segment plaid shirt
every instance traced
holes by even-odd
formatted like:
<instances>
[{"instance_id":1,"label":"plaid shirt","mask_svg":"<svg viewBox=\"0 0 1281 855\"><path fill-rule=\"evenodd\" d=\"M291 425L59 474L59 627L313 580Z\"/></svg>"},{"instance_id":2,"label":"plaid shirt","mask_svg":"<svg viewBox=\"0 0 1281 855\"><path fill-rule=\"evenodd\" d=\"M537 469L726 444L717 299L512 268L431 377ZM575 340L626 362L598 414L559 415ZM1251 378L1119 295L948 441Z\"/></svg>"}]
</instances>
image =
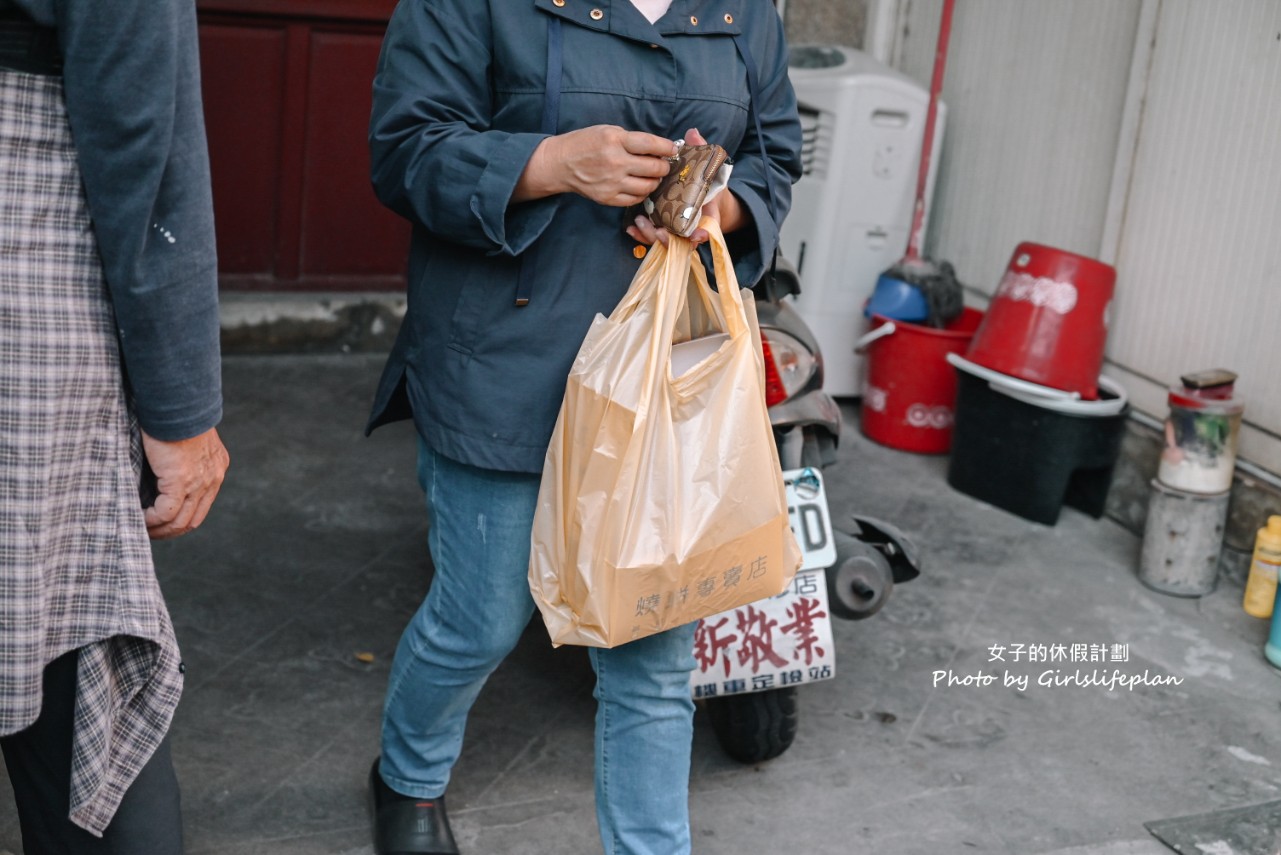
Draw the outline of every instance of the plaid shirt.
<instances>
[{"instance_id":1,"label":"plaid shirt","mask_svg":"<svg viewBox=\"0 0 1281 855\"><path fill-rule=\"evenodd\" d=\"M141 452L122 378L115 319L105 284L66 118L60 79L0 71L0 736L30 726L40 714L43 666L68 650L81 649L74 730L70 818L99 836L111 819L124 793L166 732L182 688L177 642L155 576L137 491Z\"/></svg>"}]
</instances>

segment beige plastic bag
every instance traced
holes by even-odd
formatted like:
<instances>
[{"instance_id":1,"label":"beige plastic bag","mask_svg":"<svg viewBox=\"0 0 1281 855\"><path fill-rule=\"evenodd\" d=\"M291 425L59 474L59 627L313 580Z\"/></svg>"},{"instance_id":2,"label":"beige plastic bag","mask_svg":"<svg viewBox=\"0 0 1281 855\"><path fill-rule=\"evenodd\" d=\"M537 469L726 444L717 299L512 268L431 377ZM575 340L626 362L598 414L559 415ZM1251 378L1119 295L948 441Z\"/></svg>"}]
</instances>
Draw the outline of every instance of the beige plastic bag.
<instances>
[{"instance_id":1,"label":"beige plastic bag","mask_svg":"<svg viewBox=\"0 0 1281 855\"><path fill-rule=\"evenodd\" d=\"M789 525L784 488L764 397L764 368L754 302L741 295L718 224L706 219L718 288L713 292L689 241L678 237L652 247L622 301L609 317L597 316L575 360L544 467L532 535L530 585L553 643L611 647L782 592L797 570L802 557Z\"/></svg>"}]
</instances>

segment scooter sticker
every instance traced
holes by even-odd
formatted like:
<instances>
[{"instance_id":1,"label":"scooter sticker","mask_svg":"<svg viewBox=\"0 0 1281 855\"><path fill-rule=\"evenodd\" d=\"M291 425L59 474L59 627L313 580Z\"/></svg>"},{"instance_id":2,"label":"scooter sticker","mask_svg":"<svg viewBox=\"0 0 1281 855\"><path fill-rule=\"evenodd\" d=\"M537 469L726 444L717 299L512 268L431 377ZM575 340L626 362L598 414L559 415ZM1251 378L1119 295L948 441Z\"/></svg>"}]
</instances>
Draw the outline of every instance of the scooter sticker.
<instances>
[{"instance_id":1,"label":"scooter sticker","mask_svg":"<svg viewBox=\"0 0 1281 855\"><path fill-rule=\"evenodd\" d=\"M791 529L802 552L802 571L828 567L836 561L836 548L830 520L830 515L821 475L817 469L806 468L783 473Z\"/></svg>"},{"instance_id":2,"label":"scooter sticker","mask_svg":"<svg viewBox=\"0 0 1281 855\"><path fill-rule=\"evenodd\" d=\"M831 678L834 674L835 657L825 571L837 558L821 471L812 467L783 472L791 524L803 554L803 566L786 590L778 595L702 619L696 630L694 650L697 666L691 676L691 691L695 698L760 691Z\"/></svg>"},{"instance_id":3,"label":"scooter sticker","mask_svg":"<svg viewBox=\"0 0 1281 855\"><path fill-rule=\"evenodd\" d=\"M798 573L791 586L779 596L747 605L703 619L696 629L694 652L697 666L691 677L691 692L696 699L772 689L834 677L834 647L824 574L820 571Z\"/></svg>"}]
</instances>

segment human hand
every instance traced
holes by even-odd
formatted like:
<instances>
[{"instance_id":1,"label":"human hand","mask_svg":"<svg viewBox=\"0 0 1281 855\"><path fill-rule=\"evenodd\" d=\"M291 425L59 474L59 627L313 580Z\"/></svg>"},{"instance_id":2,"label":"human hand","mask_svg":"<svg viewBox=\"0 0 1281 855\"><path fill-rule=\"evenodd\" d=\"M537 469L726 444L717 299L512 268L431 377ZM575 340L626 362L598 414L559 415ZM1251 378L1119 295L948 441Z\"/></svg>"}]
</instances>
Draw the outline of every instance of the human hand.
<instances>
[{"instance_id":1,"label":"human hand","mask_svg":"<svg viewBox=\"0 0 1281 855\"><path fill-rule=\"evenodd\" d=\"M654 190L671 169L668 158L675 155L676 147L673 141L651 134L626 130L613 125L597 125L547 138L536 148L514 194L516 201L543 197L563 192L572 192L607 206L624 207L639 203Z\"/></svg>"},{"instance_id":2,"label":"human hand","mask_svg":"<svg viewBox=\"0 0 1281 855\"><path fill-rule=\"evenodd\" d=\"M625 230L627 234L639 243L650 246L657 242L666 246L671 234L667 229L655 225L651 219L644 213L640 213L635 218L633 223L627 226Z\"/></svg>"},{"instance_id":3,"label":"human hand","mask_svg":"<svg viewBox=\"0 0 1281 855\"><path fill-rule=\"evenodd\" d=\"M144 520L150 537L157 540L178 537L195 529L203 522L222 484L229 461L229 456L214 428L186 440L168 442L155 439L142 432L143 451L157 479L157 496L153 505L144 510Z\"/></svg>"}]
</instances>

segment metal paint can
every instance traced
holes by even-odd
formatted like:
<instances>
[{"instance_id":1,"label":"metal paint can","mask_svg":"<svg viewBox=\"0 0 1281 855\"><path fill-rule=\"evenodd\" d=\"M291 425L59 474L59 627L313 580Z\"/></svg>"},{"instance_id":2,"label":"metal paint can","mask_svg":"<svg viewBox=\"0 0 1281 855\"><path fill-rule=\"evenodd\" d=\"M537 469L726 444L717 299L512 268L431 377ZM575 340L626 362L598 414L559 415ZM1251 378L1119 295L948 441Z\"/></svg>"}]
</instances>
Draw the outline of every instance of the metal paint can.
<instances>
[{"instance_id":1,"label":"metal paint can","mask_svg":"<svg viewBox=\"0 0 1281 855\"><path fill-rule=\"evenodd\" d=\"M1138 575L1140 581L1148 587L1163 593L1188 597L1197 597L1210 593L1215 587L1230 495L1228 490L1213 494L1193 493L1173 488L1153 478Z\"/></svg>"}]
</instances>

